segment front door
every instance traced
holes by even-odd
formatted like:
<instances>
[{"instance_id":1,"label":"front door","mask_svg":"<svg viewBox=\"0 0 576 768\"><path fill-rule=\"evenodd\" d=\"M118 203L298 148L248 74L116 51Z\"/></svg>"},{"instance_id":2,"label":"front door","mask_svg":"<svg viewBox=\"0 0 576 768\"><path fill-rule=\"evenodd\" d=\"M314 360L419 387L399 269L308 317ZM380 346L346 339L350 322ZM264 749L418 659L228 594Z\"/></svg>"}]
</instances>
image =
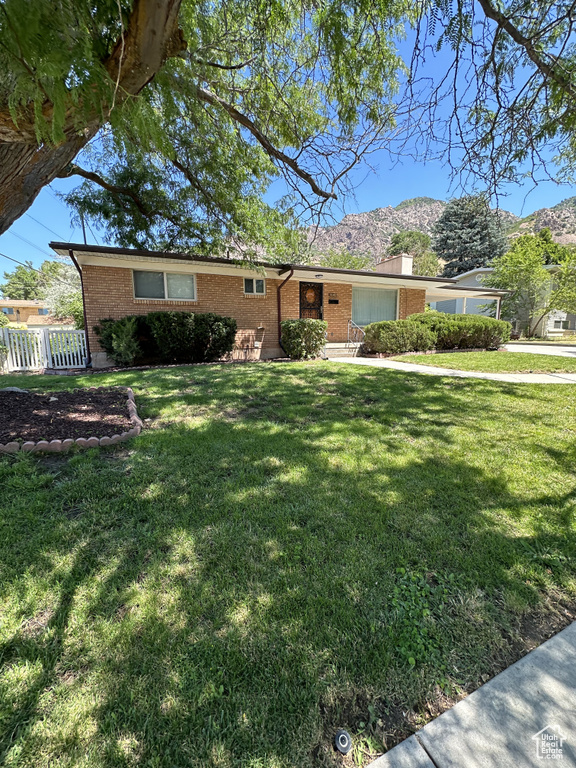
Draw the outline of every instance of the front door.
<instances>
[{"instance_id":1,"label":"front door","mask_svg":"<svg viewBox=\"0 0 576 768\"><path fill-rule=\"evenodd\" d=\"M300 318L322 319L323 311L323 285L319 283L300 282Z\"/></svg>"}]
</instances>

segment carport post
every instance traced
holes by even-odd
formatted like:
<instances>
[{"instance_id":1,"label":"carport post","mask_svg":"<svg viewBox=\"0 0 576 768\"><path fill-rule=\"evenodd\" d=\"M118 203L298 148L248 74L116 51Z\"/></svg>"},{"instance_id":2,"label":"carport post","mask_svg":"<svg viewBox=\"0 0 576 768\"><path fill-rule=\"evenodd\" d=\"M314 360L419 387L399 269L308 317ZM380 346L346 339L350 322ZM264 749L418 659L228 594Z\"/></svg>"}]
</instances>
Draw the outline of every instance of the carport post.
<instances>
[{"instance_id":1,"label":"carport post","mask_svg":"<svg viewBox=\"0 0 576 768\"><path fill-rule=\"evenodd\" d=\"M496 300L497 304L496 315L496 319L500 319L501 315L501 296L498 296Z\"/></svg>"}]
</instances>

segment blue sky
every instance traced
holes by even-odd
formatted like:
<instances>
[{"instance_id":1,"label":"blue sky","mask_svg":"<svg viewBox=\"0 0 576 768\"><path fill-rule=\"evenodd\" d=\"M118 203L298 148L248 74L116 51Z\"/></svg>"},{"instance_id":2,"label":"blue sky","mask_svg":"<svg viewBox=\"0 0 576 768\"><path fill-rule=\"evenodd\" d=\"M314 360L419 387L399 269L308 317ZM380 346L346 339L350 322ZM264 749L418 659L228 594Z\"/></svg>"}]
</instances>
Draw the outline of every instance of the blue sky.
<instances>
[{"instance_id":1,"label":"blue sky","mask_svg":"<svg viewBox=\"0 0 576 768\"><path fill-rule=\"evenodd\" d=\"M356 186L355 199L351 197L343 201L345 213L370 211L380 207L395 206L407 198L422 196L448 200L452 195L449 186L449 170L437 162L422 164L407 160L400 164L392 165L386 153L369 157L374 170L369 172L366 168L356 170L353 181ZM67 191L77 184L72 179L55 181L50 187L43 190L27 213L14 223L10 230L0 237L0 252L19 261L31 261L36 266L52 255L48 246L50 240L83 242L81 228L72 224L69 209L56 196L56 191ZM564 199L576 194L575 187L548 182L539 184L534 190L531 186L520 187L515 185L502 189L501 207L518 215L526 215L542 207L550 207ZM92 227L92 232L87 230L87 242L104 244L102 233ZM0 255L0 274L13 269L17 265ZM336 219L340 219L342 215L337 209L333 211Z\"/></svg>"}]
</instances>

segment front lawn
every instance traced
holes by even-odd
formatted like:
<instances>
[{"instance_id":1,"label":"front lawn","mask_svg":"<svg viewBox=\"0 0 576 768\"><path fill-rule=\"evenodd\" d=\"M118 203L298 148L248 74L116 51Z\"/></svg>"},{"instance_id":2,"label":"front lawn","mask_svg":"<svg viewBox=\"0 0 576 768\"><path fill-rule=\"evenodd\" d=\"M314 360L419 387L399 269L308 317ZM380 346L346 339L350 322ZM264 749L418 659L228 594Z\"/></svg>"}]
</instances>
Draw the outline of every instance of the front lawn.
<instances>
[{"instance_id":1,"label":"front lawn","mask_svg":"<svg viewBox=\"0 0 576 768\"><path fill-rule=\"evenodd\" d=\"M465 352L443 353L428 355L404 355L390 358L399 361L467 371L490 372L501 372L548 373L563 372L576 373L576 356L572 358L553 355L502 351L482 351L480 352Z\"/></svg>"},{"instance_id":2,"label":"front lawn","mask_svg":"<svg viewBox=\"0 0 576 768\"><path fill-rule=\"evenodd\" d=\"M76 377L3 377L2 384L58 390L85 385L130 385L149 428L130 444L66 455L0 457L0 760L14 768L47 766L193 768L269 768L343 765L330 746L335 730L341 726L353 732L357 765L392 743L407 722L422 722L426 705L471 689L517 656L527 622L537 627L539 614L575 600L576 397L573 388L452 379L330 363L203 366Z\"/></svg>"}]
</instances>

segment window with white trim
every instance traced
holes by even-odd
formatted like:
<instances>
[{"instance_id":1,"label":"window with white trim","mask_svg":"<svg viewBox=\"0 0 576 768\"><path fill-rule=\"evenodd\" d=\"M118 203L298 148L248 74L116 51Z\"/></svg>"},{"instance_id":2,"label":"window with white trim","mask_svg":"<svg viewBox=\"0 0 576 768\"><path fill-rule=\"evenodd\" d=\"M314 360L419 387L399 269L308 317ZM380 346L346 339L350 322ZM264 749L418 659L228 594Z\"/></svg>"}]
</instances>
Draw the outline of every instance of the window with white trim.
<instances>
[{"instance_id":1,"label":"window with white trim","mask_svg":"<svg viewBox=\"0 0 576 768\"><path fill-rule=\"evenodd\" d=\"M133 270L134 297L138 299L165 299L187 301L196 301L196 294L195 275L186 273L172 273L138 270Z\"/></svg>"},{"instance_id":2,"label":"window with white trim","mask_svg":"<svg viewBox=\"0 0 576 768\"><path fill-rule=\"evenodd\" d=\"M265 295L265 283L264 279L244 278L244 293L248 295Z\"/></svg>"}]
</instances>

